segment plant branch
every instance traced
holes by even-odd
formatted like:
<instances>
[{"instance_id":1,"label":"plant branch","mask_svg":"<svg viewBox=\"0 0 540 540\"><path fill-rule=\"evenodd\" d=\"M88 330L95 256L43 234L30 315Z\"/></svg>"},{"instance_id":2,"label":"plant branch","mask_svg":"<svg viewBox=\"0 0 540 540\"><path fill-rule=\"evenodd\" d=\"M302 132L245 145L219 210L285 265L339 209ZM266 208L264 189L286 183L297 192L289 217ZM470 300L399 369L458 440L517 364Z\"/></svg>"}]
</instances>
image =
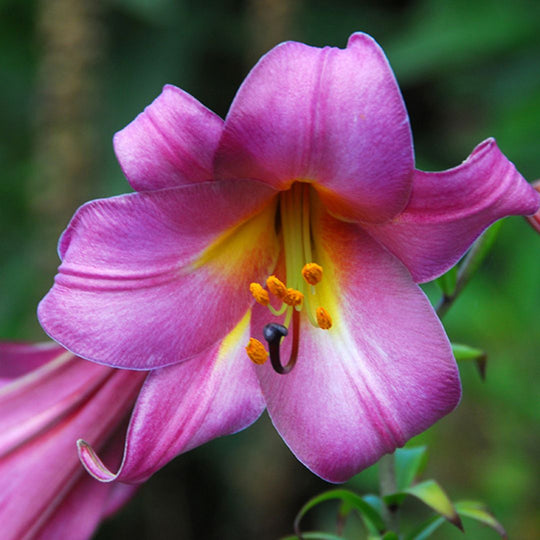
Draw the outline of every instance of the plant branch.
<instances>
[{"instance_id":1,"label":"plant branch","mask_svg":"<svg viewBox=\"0 0 540 540\"><path fill-rule=\"evenodd\" d=\"M395 465L395 458L394 454L385 454L380 460L378 464L379 470L379 485L381 498L387 495L393 494L397 491L397 487ZM399 530L398 507L395 505L386 505L383 500L383 517L389 530L390 530L398 534Z\"/></svg>"}]
</instances>

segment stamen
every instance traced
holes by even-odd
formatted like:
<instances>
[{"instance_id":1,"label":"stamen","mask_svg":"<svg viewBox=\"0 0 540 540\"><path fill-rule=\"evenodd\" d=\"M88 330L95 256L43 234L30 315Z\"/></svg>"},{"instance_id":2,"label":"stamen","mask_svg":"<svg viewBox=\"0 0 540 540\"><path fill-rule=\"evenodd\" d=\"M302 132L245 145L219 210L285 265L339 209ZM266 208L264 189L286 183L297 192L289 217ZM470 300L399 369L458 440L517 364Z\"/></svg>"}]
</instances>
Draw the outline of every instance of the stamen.
<instances>
[{"instance_id":1,"label":"stamen","mask_svg":"<svg viewBox=\"0 0 540 540\"><path fill-rule=\"evenodd\" d=\"M306 263L302 269L302 275L305 281L309 284L314 286L319 283L322 279L323 272L323 268L319 265L315 263Z\"/></svg>"},{"instance_id":2,"label":"stamen","mask_svg":"<svg viewBox=\"0 0 540 540\"><path fill-rule=\"evenodd\" d=\"M260 304L266 306L269 304L269 295L267 291L258 283L254 282L250 284L249 289L256 301Z\"/></svg>"},{"instance_id":3,"label":"stamen","mask_svg":"<svg viewBox=\"0 0 540 540\"><path fill-rule=\"evenodd\" d=\"M295 289L288 288L285 294L282 299L284 303L290 306L296 307L301 305L304 299L304 295L299 291Z\"/></svg>"},{"instance_id":4,"label":"stamen","mask_svg":"<svg viewBox=\"0 0 540 540\"><path fill-rule=\"evenodd\" d=\"M265 363L269 355L264 346L260 341L254 338L250 338L248 344L245 349L250 360L256 364L260 365Z\"/></svg>"},{"instance_id":5,"label":"stamen","mask_svg":"<svg viewBox=\"0 0 540 540\"><path fill-rule=\"evenodd\" d=\"M316 314L317 322L320 328L326 330L332 328L332 319L326 310L322 307L318 307L316 310Z\"/></svg>"},{"instance_id":6,"label":"stamen","mask_svg":"<svg viewBox=\"0 0 540 540\"><path fill-rule=\"evenodd\" d=\"M284 367L281 363L280 356L280 343L282 338L288 335L288 331L286 327L277 323L270 323L265 326L263 330L263 334L269 345L270 358L273 369L280 374L285 374L290 372L293 368L297 360L299 344L299 334L300 314L298 310L294 310L292 323L293 327L293 332L291 350L291 354L288 362Z\"/></svg>"},{"instance_id":7,"label":"stamen","mask_svg":"<svg viewBox=\"0 0 540 540\"><path fill-rule=\"evenodd\" d=\"M282 299L286 296L287 292L287 288L284 283L279 280L276 276L272 275L266 279L266 283L268 290L274 295L280 299Z\"/></svg>"}]
</instances>

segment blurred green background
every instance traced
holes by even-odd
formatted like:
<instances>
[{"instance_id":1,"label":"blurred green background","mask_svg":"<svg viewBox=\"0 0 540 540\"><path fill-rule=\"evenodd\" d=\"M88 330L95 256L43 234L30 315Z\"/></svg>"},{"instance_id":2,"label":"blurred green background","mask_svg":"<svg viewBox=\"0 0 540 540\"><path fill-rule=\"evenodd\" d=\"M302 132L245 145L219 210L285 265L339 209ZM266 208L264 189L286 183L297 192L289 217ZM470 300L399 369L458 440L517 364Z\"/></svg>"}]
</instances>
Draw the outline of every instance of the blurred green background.
<instances>
[{"instance_id":1,"label":"blurred green background","mask_svg":"<svg viewBox=\"0 0 540 540\"><path fill-rule=\"evenodd\" d=\"M419 169L438 170L458 165L483 138L494 136L502 149L529 181L540 177L540 2L533 0L348 1L268 0L41 0L0 0L0 164L0 225L1 229L0 338L38 340L45 338L34 317L36 305L51 284L57 263L56 240L75 209L88 199L130 191L112 152L111 137L157 96L166 82L182 87L223 116L248 69L264 51L282 40L293 39L316 45L345 46L349 34L360 29L374 36L386 51L400 83L411 118ZM427 476L438 478L453 498L483 499L516 540L540 538L538 465L539 375L540 237L520 218L511 218L503 225L495 247L482 269L446 317L444 323L452 340L485 349L489 355L487 383L481 383L472 365L461 366L465 394L459 409L417 440L431 446ZM129 506L102 527L96 538L225 539L275 539L292 531L293 516L307 499L328 487L296 461L264 417L252 428L236 436L218 440L177 459L146 483ZM335 509L330 504L310 513L305 525L332 529ZM369 469L348 483L361 491L376 489L376 473ZM497 534L466 520L467 538L494 539ZM462 534L445 525L434 538L462 539ZM409 504L407 521L428 516L419 505Z\"/></svg>"}]
</instances>

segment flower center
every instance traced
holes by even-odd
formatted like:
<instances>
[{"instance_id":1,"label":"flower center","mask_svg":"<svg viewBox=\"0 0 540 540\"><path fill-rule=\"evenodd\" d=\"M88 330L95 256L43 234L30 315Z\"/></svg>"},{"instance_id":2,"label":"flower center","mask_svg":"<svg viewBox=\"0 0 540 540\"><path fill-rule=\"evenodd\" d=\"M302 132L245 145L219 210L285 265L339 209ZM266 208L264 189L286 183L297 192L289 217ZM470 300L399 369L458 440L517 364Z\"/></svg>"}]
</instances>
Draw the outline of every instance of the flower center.
<instances>
[{"instance_id":1,"label":"flower center","mask_svg":"<svg viewBox=\"0 0 540 540\"><path fill-rule=\"evenodd\" d=\"M314 261L311 242L310 189L309 183L295 182L290 189L280 194L279 209L286 275L286 284L274 275L268 276L265 289L260 283L250 283L250 291L257 302L267 307L273 316L278 317L285 314L284 324L272 322L265 326L263 334L269 346L269 354L261 342L251 337L245 352L254 363L263 364L269 355L273 367L279 373L287 373L295 366L300 336L300 313L304 310L310 323L319 329L328 330L332 325L332 319L326 310L318 304L317 286L323 278L323 268ZM291 323L293 328L291 352L289 360L285 366L280 362L280 343L287 334ZM281 301L281 307L275 308L270 302L271 295Z\"/></svg>"}]
</instances>

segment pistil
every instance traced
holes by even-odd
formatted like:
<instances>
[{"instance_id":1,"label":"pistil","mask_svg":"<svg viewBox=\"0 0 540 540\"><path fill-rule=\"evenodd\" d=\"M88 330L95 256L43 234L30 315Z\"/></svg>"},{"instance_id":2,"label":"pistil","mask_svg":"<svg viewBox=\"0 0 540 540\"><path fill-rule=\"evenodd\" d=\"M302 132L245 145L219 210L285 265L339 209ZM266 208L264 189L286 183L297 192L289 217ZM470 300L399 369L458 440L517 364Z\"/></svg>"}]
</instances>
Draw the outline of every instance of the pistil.
<instances>
[{"instance_id":1,"label":"pistil","mask_svg":"<svg viewBox=\"0 0 540 540\"><path fill-rule=\"evenodd\" d=\"M288 329L283 325L276 323L270 323L265 326L263 330L263 334L269 345L269 353L272 366L275 371L280 374L285 374L290 372L296 363L299 346L299 328L300 324L299 317L299 311L295 310L292 319L293 332L291 350L289 361L284 366L281 362L280 355L280 345L282 338L288 335Z\"/></svg>"}]
</instances>

